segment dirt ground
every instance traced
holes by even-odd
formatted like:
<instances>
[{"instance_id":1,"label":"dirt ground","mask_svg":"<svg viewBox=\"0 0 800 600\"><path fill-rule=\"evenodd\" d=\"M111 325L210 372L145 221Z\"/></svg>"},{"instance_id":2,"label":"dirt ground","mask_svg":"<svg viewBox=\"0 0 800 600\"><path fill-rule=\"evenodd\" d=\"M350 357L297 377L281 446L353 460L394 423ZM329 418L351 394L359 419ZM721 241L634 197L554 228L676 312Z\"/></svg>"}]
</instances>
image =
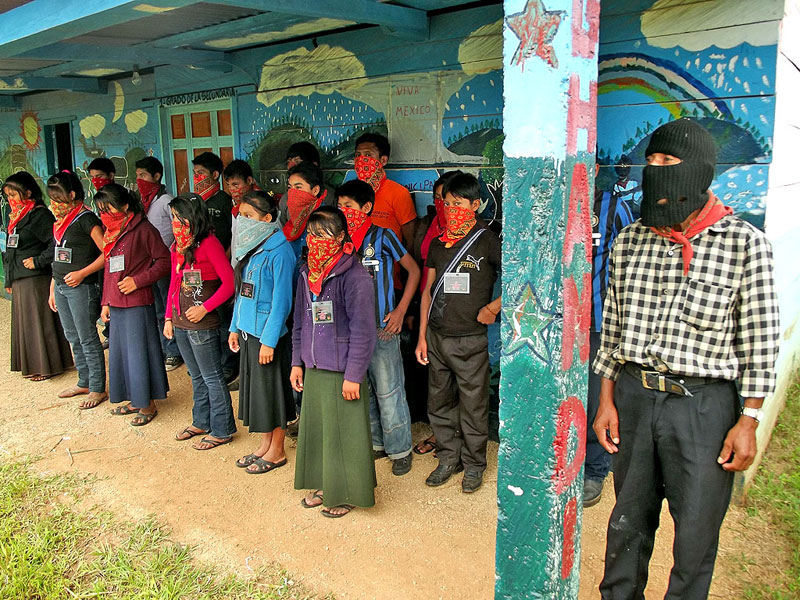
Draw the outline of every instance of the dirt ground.
<instances>
[{"instance_id":1,"label":"dirt ground","mask_svg":"<svg viewBox=\"0 0 800 600\"><path fill-rule=\"evenodd\" d=\"M253 477L236 468L233 461L257 447L257 436L240 429L233 443L207 452L194 451L188 442L176 442L172 436L190 422L191 386L184 366L170 374L170 397L159 404L159 416L145 428L130 427L127 418L108 415L108 402L93 410L81 411L74 400L58 400L56 392L75 383L75 371L38 384L9 371L10 302L0 302L0 454L43 457L35 466L44 471L85 473L98 476L87 502L105 505L124 518L140 518L153 513L173 529L175 540L197 546L199 557L245 575L263 566L277 562L315 592L348 599L423 598L489 599L493 594L496 514L497 446L491 443L484 488L470 497L461 493L459 480L434 490L425 486L424 479L436 464L431 455L416 457L410 475L393 477L388 459L378 461L377 507L355 511L345 519L331 520L300 506L301 493L293 489L294 443L288 443L289 467ZM597 587L602 575L606 524L613 504L610 477L601 504L584 511L580 599L598 598ZM738 586L737 561L748 546L741 534L742 509L734 509L726 522L712 598L736 598ZM662 597L671 563L671 523L665 510L652 563L650 589L652 597ZM415 441L427 434L426 426L416 425ZM759 541L770 543L765 525Z\"/></svg>"}]
</instances>

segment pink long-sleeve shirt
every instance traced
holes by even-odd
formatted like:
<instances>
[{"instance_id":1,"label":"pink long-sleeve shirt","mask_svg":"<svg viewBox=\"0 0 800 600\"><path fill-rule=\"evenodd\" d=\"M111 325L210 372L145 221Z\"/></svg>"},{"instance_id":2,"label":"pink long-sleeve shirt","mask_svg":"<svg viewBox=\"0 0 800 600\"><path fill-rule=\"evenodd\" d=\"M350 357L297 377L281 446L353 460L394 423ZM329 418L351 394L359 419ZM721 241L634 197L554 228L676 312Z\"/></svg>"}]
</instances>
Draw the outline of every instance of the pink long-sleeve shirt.
<instances>
[{"instance_id":1,"label":"pink long-sleeve shirt","mask_svg":"<svg viewBox=\"0 0 800 600\"><path fill-rule=\"evenodd\" d=\"M177 254L174 243L170 251L171 257L170 284L165 313L167 319L172 318L174 307L176 313L180 315L180 308L179 295L182 281L183 271L189 269L200 270L202 281L220 280L220 284L215 293L203 303L203 307L210 313L233 296L234 290L234 272L223 248L218 239L212 234L203 239L194 251L194 260L192 264L184 263L182 271L177 271Z\"/></svg>"}]
</instances>

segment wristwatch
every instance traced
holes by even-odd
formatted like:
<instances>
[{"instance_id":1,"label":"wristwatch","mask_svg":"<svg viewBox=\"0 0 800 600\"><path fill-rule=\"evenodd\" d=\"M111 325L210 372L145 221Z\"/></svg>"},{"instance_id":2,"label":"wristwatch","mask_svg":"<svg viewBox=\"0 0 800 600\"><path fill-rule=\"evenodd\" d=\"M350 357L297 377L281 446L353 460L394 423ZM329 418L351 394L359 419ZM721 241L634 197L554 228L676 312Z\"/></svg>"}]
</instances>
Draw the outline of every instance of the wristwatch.
<instances>
[{"instance_id":1,"label":"wristwatch","mask_svg":"<svg viewBox=\"0 0 800 600\"><path fill-rule=\"evenodd\" d=\"M744 407L741 412L742 415L752 418L758 423L763 419L764 410L750 407Z\"/></svg>"}]
</instances>

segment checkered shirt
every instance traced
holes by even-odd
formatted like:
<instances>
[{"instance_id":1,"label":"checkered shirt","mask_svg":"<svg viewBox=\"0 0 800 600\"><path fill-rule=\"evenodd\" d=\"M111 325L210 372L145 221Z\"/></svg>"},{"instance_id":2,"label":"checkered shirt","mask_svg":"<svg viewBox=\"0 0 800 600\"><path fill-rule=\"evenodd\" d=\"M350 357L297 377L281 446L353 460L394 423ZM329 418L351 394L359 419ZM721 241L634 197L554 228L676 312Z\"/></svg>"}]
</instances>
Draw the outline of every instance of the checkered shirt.
<instances>
[{"instance_id":1,"label":"checkered shirt","mask_svg":"<svg viewBox=\"0 0 800 600\"><path fill-rule=\"evenodd\" d=\"M690 240L694 251L688 276L684 276L680 245L654 233L638 221L625 228L618 237L611 254L608 290L604 305L601 344L593 365L595 373L615 381L625 362L631 361L667 374L739 380L742 397L763 398L772 393L775 386L774 366L779 344L779 324L778 305L773 283L771 245L763 233L748 223L734 216L726 216Z\"/></svg>"}]
</instances>

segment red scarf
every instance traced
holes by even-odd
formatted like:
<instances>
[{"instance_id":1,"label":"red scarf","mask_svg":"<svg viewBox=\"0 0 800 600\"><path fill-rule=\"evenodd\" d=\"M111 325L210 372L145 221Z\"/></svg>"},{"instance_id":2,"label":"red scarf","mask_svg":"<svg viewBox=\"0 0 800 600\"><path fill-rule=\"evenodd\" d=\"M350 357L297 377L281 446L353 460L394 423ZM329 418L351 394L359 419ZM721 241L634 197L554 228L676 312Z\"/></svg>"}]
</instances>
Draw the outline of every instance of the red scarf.
<instances>
[{"instance_id":1,"label":"red scarf","mask_svg":"<svg viewBox=\"0 0 800 600\"><path fill-rule=\"evenodd\" d=\"M306 238L308 249L308 265L309 269L308 278L310 291L315 295L320 295L322 288L322 283L344 254L352 254L354 248L352 243L348 242L343 245L336 239L319 237L309 233Z\"/></svg>"},{"instance_id":2,"label":"red scarf","mask_svg":"<svg viewBox=\"0 0 800 600\"><path fill-rule=\"evenodd\" d=\"M140 195L142 203L144 207L145 213L149 211L150 205L157 195L159 190L161 189L161 182L151 182L137 177L136 182Z\"/></svg>"},{"instance_id":3,"label":"red scarf","mask_svg":"<svg viewBox=\"0 0 800 600\"><path fill-rule=\"evenodd\" d=\"M172 228L175 240L176 260L176 272L180 272L183 267L185 260L185 253L191 246L194 240L189 223L184 223L176 219L172 220Z\"/></svg>"},{"instance_id":4,"label":"red scarf","mask_svg":"<svg viewBox=\"0 0 800 600\"><path fill-rule=\"evenodd\" d=\"M682 248L683 271L685 276L689 274L690 263L694 253L691 243L689 239L695 236L728 215L733 214L733 209L724 205L713 193L709 191L709 198L707 202L695 218L688 225L684 231L677 231L671 228L650 228L653 232L674 242L681 244Z\"/></svg>"},{"instance_id":5,"label":"red scarf","mask_svg":"<svg viewBox=\"0 0 800 600\"><path fill-rule=\"evenodd\" d=\"M355 171L358 179L367 183L377 192L386 176L382 163L378 160L371 157L362 155L355 158Z\"/></svg>"},{"instance_id":6,"label":"red scarf","mask_svg":"<svg viewBox=\"0 0 800 600\"><path fill-rule=\"evenodd\" d=\"M239 206L244 195L250 191L264 191L258 185L257 183L253 183L253 184L248 192L235 192L229 188L229 193L231 196L233 205L231 211L234 218L238 217L240 208Z\"/></svg>"},{"instance_id":7,"label":"red scarf","mask_svg":"<svg viewBox=\"0 0 800 600\"><path fill-rule=\"evenodd\" d=\"M426 262L431 242L436 238L442 237L446 230L444 226L444 204L442 200L435 200L436 214L429 226L426 232L421 245L420 253L423 265L420 282L420 292L424 291L425 286L427 279L427 273Z\"/></svg>"},{"instance_id":8,"label":"red scarf","mask_svg":"<svg viewBox=\"0 0 800 600\"><path fill-rule=\"evenodd\" d=\"M464 237L476 224L476 219L475 212L467 208L456 206L445 206L446 229L439 239L446 244L449 248Z\"/></svg>"},{"instance_id":9,"label":"red scarf","mask_svg":"<svg viewBox=\"0 0 800 600\"><path fill-rule=\"evenodd\" d=\"M78 215L82 213L85 209L82 201L79 200L74 202L57 202L51 201L50 208L56 219L53 225L54 238L58 244L60 244L66 231Z\"/></svg>"},{"instance_id":10,"label":"red scarf","mask_svg":"<svg viewBox=\"0 0 800 600\"><path fill-rule=\"evenodd\" d=\"M356 249L360 249L367 232L372 225L372 221L369 215L357 209L346 207L339 207L347 221L348 232L352 240Z\"/></svg>"},{"instance_id":11,"label":"red scarf","mask_svg":"<svg viewBox=\"0 0 800 600\"><path fill-rule=\"evenodd\" d=\"M297 240L305 230L306 224L310 215L321 205L327 193L327 189L319 198L308 192L294 188L290 188L287 192L288 208L289 218L283 228L283 232L289 242Z\"/></svg>"},{"instance_id":12,"label":"red scarf","mask_svg":"<svg viewBox=\"0 0 800 600\"><path fill-rule=\"evenodd\" d=\"M104 254L107 259L112 249L123 232L134 216L133 212L127 213L119 212L115 213L107 212L101 212L100 216L105 228L105 232L103 237L104 247Z\"/></svg>"},{"instance_id":13,"label":"red scarf","mask_svg":"<svg viewBox=\"0 0 800 600\"><path fill-rule=\"evenodd\" d=\"M13 232L18 222L34 208L36 204L34 200L30 199L23 199L22 201L12 200L9 194L9 203L11 207L11 212L9 218L8 233Z\"/></svg>"},{"instance_id":14,"label":"red scarf","mask_svg":"<svg viewBox=\"0 0 800 600\"><path fill-rule=\"evenodd\" d=\"M220 185L219 181L212 180L209 176L194 174L193 179L195 192L202 197L204 201L207 201L220 190Z\"/></svg>"},{"instance_id":15,"label":"red scarf","mask_svg":"<svg viewBox=\"0 0 800 600\"><path fill-rule=\"evenodd\" d=\"M103 177L91 177L91 182L95 188L96 191L99 191L104 186L113 183L112 179Z\"/></svg>"}]
</instances>

